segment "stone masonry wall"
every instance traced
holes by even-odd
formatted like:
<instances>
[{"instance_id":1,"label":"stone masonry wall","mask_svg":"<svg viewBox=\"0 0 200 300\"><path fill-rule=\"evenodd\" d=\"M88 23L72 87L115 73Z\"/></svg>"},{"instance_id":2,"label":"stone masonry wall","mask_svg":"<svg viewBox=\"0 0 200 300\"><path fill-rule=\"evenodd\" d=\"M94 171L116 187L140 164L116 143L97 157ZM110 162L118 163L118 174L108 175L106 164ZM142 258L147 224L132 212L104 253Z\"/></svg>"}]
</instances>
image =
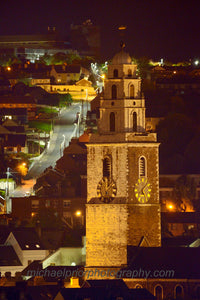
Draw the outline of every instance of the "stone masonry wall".
<instances>
[{"instance_id":1,"label":"stone masonry wall","mask_svg":"<svg viewBox=\"0 0 200 300\"><path fill-rule=\"evenodd\" d=\"M126 204L101 204L97 205L87 204L86 211L86 266L120 266L127 263L127 208Z\"/></svg>"}]
</instances>

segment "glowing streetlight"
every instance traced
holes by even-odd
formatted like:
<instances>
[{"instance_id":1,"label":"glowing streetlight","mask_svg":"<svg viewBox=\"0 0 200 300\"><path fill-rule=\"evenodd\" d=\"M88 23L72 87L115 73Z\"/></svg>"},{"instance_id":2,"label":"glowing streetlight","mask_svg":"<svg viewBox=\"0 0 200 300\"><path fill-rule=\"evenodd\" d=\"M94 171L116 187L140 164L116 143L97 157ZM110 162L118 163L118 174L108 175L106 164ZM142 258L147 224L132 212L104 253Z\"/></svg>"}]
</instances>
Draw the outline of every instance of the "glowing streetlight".
<instances>
[{"instance_id":1,"label":"glowing streetlight","mask_svg":"<svg viewBox=\"0 0 200 300\"><path fill-rule=\"evenodd\" d=\"M18 168L18 169L21 174L21 175L25 176L26 175L28 170L27 165L24 161L22 164L21 162L20 166L19 164L17 168Z\"/></svg>"},{"instance_id":2,"label":"glowing streetlight","mask_svg":"<svg viewBox=\"0 0 200 300\"><path fill-rule=\"evenodd\" d=\"M80 217L82 214L82 212L80 211L76 211L75 215L78 217Z\"/></svg>"},{"instance_id":3,"label":"glowing streetlight","mask_svg":"<svg viewBox=\"0 0 200 300\"><path fill-rule=\"evenodd\" d=\"M168 204L167 207L167 209L171 211L174 210L174 205L170 204Z\"/></svg>"}]
</instances>

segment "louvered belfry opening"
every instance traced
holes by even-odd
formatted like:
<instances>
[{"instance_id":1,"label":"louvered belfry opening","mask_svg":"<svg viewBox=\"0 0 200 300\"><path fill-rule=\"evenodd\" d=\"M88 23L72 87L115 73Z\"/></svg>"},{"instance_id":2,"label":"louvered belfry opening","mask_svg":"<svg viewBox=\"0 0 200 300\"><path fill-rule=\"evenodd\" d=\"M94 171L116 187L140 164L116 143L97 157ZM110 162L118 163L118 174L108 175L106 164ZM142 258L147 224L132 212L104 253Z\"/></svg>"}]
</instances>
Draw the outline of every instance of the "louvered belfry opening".
<instances>
[{"instance_id":1,"label":"louvered belfry opening","mask_svg":"<svg viewBox=\"0 0 200 300\"><path fill-rule=\"evenodd\" d=\"M146 171L145 158L144 157L140 157L139 164L139 176L141 177L145 177L146 175Z\"/></svg>"},{"instance_id":2,"label":"louvered belfry opening","mask_svg":"<svg viewBox=\"0 0 200 300\"><path fill-rule=\"evenodd\" d=\"M103 161L103 177L110 178L111 176L111 158L109 157L105 157Z\"/></svg>"}]
</instances>

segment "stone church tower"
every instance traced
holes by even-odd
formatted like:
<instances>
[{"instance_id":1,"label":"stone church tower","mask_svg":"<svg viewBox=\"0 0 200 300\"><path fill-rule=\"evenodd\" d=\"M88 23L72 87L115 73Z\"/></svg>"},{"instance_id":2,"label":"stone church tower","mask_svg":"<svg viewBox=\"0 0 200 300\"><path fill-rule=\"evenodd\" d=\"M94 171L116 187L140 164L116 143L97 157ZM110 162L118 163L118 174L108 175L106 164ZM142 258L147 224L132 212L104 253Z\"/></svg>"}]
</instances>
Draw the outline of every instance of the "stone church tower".
<instances>
[{"instance_id":1,"label":"stone church tower","mask_svg":"<svg viewBox=\"0 0 200 300\"><path fill-rule=\"evenodd\" d=\"M130 56L123 49L113 57L112 63L108 68L108 77L105 83L104 95L100 101L100 115L97 134L92 134L87 148L88 152L87 161L87 187L88 191L86 209L86 267L119 267L127 264L127 246L136 246L157 247L161 246L161 228L160 219L158 146L156 133L145 133L145 102L141 93L141 81L136 74L137 66L132 64Z\"/></svg>"}]
</instances>

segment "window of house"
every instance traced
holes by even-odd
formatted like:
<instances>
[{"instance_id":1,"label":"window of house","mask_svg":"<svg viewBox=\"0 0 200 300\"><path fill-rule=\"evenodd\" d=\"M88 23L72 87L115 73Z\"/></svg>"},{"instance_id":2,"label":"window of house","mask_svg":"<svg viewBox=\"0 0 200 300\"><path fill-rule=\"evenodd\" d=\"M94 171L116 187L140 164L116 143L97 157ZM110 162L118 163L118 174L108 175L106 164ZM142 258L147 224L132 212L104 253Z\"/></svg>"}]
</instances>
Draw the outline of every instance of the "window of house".
<instances>
[{"instance_id":1,"label":"window of house","mask_svg":"<svg viewBox=\"0 0 200 300\"><path fill-rule=\"evenodd\" d=\"M32 203L31 201L32 208L39 208L39 200L32 200Z\"/></svg>"},{"instance_id":2,"label":"window of house","mask_svg":"<svg viewBox=\"0 0 200 300\"><path fill-rule=\"evenodd\" d=\"M71 200L63 200L63 207L67 208L70 207L71 203Z\"/></svg>"}]
</instances>

